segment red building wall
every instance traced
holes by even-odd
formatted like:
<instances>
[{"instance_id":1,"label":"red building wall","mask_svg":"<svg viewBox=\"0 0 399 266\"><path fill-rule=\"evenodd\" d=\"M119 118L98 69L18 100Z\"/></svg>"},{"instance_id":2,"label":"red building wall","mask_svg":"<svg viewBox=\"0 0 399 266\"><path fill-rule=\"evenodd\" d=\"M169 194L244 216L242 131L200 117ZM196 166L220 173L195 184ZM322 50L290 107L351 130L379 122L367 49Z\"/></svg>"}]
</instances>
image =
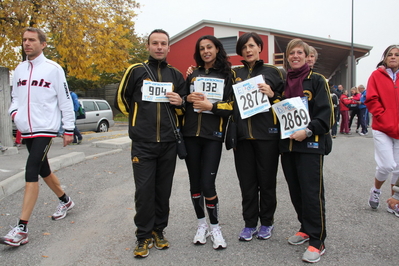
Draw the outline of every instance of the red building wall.
<instances>
[{"instance_id":1,"label":"red building wall","mask_svg":"<svg viewBox=\"0 0 399 266\"><path fill-rule=\"evenodd\" d=\"M214 35L214 31L213 27L204 27L183 39L171 45L169 55L168 53L167 59L168 63L175 67L181 71L184 77L186 77L186 72L187 68L191 65L195 65L195 61L193 57L195 50L195 45L197 41L201 36L208 35Z\"/></svg>"},{"instance_id":2,"label":"red building wall","mask_svg":"<svg viewBox=\"0 0 399 266\"><path fill-rule=\"evenodd\" d=\"M195 32L181 40L171 45L169 55L168 53L167 59L168 63L175 67L181 71L184 77L186 77L186 71L189 65L195 65L195 61L193 57L195 50L195 45L197 41L201 36L208 35L214 35L214 27L204 27L199 30ZM260 55L261 59L263 59L265 63L268 63L268 54L269 50L268 43L268 35L260 35L261 39L262 39L264 44L263 49ZM238 55L230 55L230 61L233 66L242 65L241 61L242 57ZM245 32L240 31L239 36L243 35Z\"/></svg>"}]
</instances>

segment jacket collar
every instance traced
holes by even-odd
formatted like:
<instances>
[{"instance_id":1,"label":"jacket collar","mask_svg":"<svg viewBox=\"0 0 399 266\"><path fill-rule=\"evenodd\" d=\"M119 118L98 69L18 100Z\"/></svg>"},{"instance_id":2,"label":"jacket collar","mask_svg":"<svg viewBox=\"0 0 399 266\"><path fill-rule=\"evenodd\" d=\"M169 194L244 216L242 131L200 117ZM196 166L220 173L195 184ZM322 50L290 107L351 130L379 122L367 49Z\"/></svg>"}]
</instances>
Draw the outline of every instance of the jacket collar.
<instances>
[{"instance_id":1,"label":"jacket collar","mask_svg":"<svg viewBox=\"0 0 399 266\"><path fill-rule=\"evenodd\" d=\"M166 59L161 61L159 60L154 59L153 57L149 56L149 57L148 61L150 65L153 65L157 67L166 67L168 64L166 60Z\"/></svg>"},{"instance_id":2,"label":"jacket collar","mask_svg":"<svg viewBox=\"0 0 399 266\"><path fill-rule=\"evenodd\" d=\"M40 64L46 60L46 58L42 52L39 56L32 60L29 60L27 57L26 61L27 61L33 65L35 66Z\"/></svg>"},{"instance_id":3,"label":"jacket collar","mask_svg":"<svg viewBox=\"0 0 399 266\"><path fill-rule=\"evenodd\" d=\"M264 64L264 62L261 58L259 61L258 59L255 63L253 68L252 69L252 70L259 66ZM240 61L242 62L244 66L246 66L249 70L250 68L250 67L248 63L244 60Z\"/></svg>"}]
</instances>

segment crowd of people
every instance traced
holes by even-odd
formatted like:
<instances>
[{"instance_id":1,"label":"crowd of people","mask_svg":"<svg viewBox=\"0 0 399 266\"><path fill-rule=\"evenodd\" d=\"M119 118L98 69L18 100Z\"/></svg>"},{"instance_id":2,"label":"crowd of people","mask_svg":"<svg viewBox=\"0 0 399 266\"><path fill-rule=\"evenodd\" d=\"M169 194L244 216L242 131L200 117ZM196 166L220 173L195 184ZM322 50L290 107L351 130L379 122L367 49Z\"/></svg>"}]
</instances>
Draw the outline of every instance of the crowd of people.
<instances>
[{"instance_id":1,"label":"crowd of people","mask_svg":"<svg viewBox=\"0 0 399 266\"><path fill-rule=\"evenodd\" d=\"M264 240L271 238L274 227L274 214L277 206L276 181L279 157L300 228L287 239L290 245L310 244L300 259L306 262L318 262L325 251L326 225L323 166L324 158L331 150L332 138L336 138L338 122L340 134L351 134L350 127L356 115L357 119L356 132L363 136L368 134L368 109L373 116L373 130L377 167L374 185L371 189L369 203L372 209L378 207L381 186L392 172L392 197L388 201L388 211L398 216L399 138L397 104L391 96L398 85L399 46L391 46L384 52L383 59L371 76L366 90L363 85L351 88L350 93L342 86L329 85L325 78L314 70L318 55L316 50L300 39L292 39L286 47L284 67L286 79L278 68L263 61L260 56L264 43L257 33L249 32L240 36L236 45L236 53L242 57L242 66L232 68L222 43L215 36L207 35L198 38L194 48L195 67L189 67L187 79L166 61L170 46L168 32L157 28L149 34L147 44L148 60L131 65L125 72L115 97L115 107L129 118L129 136L132 140L131 157L135 187L134 203L137 244L133 252L135 257L148 257L150 248L165 249L171 245L164 235L169 219L169 202L176 163L177 147L182 135L187 153L185 159L190 187L190 195L196 219L196 229L193 244L205 245L209 236L215 249L223 249L227 247L219 222L219 200L215 183L227 129L234 130L234 163L241 191L243 227L237 235L239 241ZM39 174L61 201L52 219L63 219L75 203L63 191L59 181L48 165L47 154L52 138L56 136L61 122L64 130L64 145L71 143L74 137L75 117L72 99L76 96L69 92L62 67L44 57L43 53L46 43L43 31L29 27L23 34L23 46L28 58L17 67L14 75L13 100L9 111L27 145L30 154L27 162L25 194L19 223L5 236L0 239L0 243L15 246L28 243L27 225L38 195L38 178ZM294 130L285 138L273 108L244 117L242 107L234 89L236 85L253 82L257 77L256 90L272 105L284 102L294 107L300 98L299 108L305 115L298 117L304 126ZM49 113L34 109L33 101L30 115L36 116L35 124L29 124L26 104L27 88L18 80L30 80L31 77L50 79L54 93L48 93L46 102L51 110L51 123L40 123ZM75 141L80 142L79 133ZM39 100L35 96L31 101Z\"/></svg>"}]
</instances>

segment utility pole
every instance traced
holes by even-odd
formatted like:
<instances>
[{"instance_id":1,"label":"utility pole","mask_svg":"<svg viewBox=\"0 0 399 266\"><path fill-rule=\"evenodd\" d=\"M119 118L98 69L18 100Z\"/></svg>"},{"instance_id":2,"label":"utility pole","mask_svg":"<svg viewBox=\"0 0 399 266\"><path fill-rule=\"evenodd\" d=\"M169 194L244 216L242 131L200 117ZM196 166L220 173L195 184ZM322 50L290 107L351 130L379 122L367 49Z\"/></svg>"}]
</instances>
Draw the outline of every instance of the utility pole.
<instances>
[{"instance_id":1,"label":"utility pole","mask_svg":"<svg viewBox=\"0 0 399 266\"><path fill-rule=\"evenodd\" d=\"M8 109L11 103L11 92L9 78L9 69L4 67L0 67L0 141L2 146L6 148L9 147L13 147L12 130L12 122L10 117L8 114Z\"/></svg>"},{"instance_id":2,"label":"utility pole","mask_svg":"<svg viewBox=\"0 0 399 266\"><path fill-rule=\"evenodd\" d=\"M351 62L350 63L351 68L350 71L351 78L350 79L351 88L355 86L355 77L354 73L355 71L355 67L354 48L354 0L352 0L352 7L351 26L351 53L350 58Z\"/></svg>"}]
</instances>

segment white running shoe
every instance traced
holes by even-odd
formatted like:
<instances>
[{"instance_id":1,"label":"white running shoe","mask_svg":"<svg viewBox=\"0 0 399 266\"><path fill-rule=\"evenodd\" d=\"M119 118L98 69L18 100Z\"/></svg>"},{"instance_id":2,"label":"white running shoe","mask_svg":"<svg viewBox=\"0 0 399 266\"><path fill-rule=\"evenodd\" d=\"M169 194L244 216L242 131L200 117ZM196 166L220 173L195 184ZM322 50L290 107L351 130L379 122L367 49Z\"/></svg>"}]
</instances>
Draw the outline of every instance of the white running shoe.
<instances>
[{"instance_id":1,"label":"white running shoe","mask_svg":"<svg viewBox=\"0 0 399 266\"><path fill-rule=\"evenodd\" d=\"M26 231L23 231L23 227L22 225L18 225L14 227L12 227L12 230L8 232L9 233L5 236L0 238L0 244L3 244L13 246L18 246L23 245L28 243L28 232L27 228Z\"/></svg>"},{"instance_id":2,"label":"white running shoe","mask_svg":"<svg viewBox=\"0 0 399 266\"><path fill-rule=\"evenodd\" d=\"M369 203L368 201L370 207L373 209L377 209L378 208L380 204L379 205L379 200L381 193L381 192L376 191L372 188L371 188L370 192Z\"/></svg>"},{"instance_id":3,"label":"white running shoe","mask_svg":"<svg viewBox=\"0 0 399 266\"><path fill-rule=\"evenodd\" d=\"M208 229L208 225L206 224L200 224L202 225L198 225L197 231L195 236L194 237L193 243L196 244L202 244L200 245L206 244L207 238L210 234Z\"/></svg>"},{"instance_id":4,"label":"white running shoe","mask_svg":"<svg viewBox=\"0 0 399 266\"><path fill-rule=\"evenodd\" d=\"M75 205L73 201L72 201L70 197L67 203L65 203L62 201L60 201L58 206L57 207L56 212L52 215L52 219L54 220L58 220L62 219L67 215L67 211L71 210L74 206Z\"/></svg>"},{"instance_id":5,"label":"white running shoe","mask_svg":"<svg viewBox=\"0 0 399 266\"><path fill-rule=\"evenodd\" d=\"M211 239L213 243L213 248L216 249L223 249L227 247L227 245L224 238L223 238L220 226L217 226L213 228L211 232Z\"/></svg>"}]
</instances>

